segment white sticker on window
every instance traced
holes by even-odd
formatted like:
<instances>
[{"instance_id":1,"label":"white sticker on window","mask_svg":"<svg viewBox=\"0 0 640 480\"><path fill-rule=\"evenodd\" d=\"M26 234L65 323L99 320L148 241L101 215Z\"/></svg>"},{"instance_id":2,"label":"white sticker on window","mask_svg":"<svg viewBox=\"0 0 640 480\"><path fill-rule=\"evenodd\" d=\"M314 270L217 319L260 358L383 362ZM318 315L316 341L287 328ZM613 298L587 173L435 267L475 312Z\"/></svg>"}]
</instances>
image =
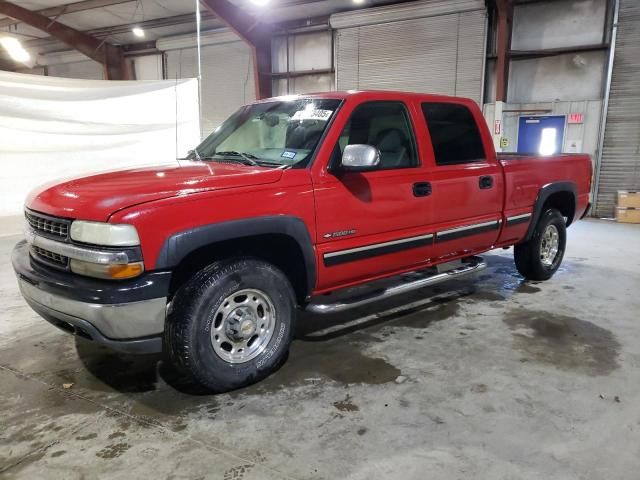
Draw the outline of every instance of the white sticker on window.
<instances>
[{"instance_id":1,"label":"white sticker on window","mask_svg":"<svg viewBox=\"0 0 640 480\"><path fill-rule=\"evenodd\" d=\"M332 110L327 110L310 108L306 108L303 110L298 111L292 116L293 120L328 120L333 112Z\"/></svg>"}]
</instances>

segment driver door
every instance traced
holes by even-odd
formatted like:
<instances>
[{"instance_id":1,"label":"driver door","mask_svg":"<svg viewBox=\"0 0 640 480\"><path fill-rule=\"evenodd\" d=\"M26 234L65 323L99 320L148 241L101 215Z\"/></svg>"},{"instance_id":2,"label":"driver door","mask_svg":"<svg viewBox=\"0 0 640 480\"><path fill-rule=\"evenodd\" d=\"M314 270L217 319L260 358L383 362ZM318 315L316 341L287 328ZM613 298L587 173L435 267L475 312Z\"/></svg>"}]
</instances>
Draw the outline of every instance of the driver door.
<instances>
[{"instance_id":1,"label":"driver door","mask_svg":"<svg viewBox=\"0 0 640 480\"><path fill-rule=\"evenodd\" d=\"M425 220L430 191L425 171L419 160L410 108L402 101L376 101L360 103L353 108L334 147L327 174L316 176L314 182L318 251L318 290L327 290L408 269L429 259L433 237L426 232ZM348 172L338 169L345 145L366 144L376 147L380 153L380 165L375 171Z\"/></svg>"}]
</instances>

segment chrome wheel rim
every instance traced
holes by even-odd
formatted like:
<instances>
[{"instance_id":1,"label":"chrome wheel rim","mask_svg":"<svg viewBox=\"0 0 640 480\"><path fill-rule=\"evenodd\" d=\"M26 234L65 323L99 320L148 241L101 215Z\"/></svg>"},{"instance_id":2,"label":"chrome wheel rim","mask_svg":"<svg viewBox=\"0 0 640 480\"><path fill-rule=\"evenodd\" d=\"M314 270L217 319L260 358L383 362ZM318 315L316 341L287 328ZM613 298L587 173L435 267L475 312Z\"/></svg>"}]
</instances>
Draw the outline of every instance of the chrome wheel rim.
<instances>
[{"instance_id":1,"label":"chrome wheel rim","mask_svg":"<svg viewBox=\"0 0 640 480\"><path fill-rule=\"evenodd\" d=\"M559 232L556 226L551 224L546 227L543 233L540 250L540 259L543 266L547 267L551 267L554 263L557 257L559 249Z\"/></svg>"},{"instance_id":2,"label":"chrome wheel rim","mask_svg":"<svg viewBox=\"0 0 640 480\"><path fill-rule=\"evenodd\" d=\"M230 363L244 363L256 357L265 350L273 335L275 323L275 309L268 295L261 290L253 289L242 289L230 295L224 299L214 314L211 329L211 342L214 350L220 358Z\"/></svg>"}]
</instances>

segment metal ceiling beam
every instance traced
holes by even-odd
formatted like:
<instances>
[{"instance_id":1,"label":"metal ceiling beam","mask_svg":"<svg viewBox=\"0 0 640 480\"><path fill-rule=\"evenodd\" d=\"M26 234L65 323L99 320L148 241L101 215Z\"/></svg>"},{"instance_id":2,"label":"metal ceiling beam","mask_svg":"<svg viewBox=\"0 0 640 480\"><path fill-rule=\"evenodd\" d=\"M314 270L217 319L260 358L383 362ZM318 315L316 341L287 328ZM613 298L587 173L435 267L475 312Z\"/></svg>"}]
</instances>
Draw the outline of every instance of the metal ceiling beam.
<instances>
[{"instance_id":1,"label":"metal ceiling beam","mask_svg":"<svg viewBox=\"0 0 640 480\"><path fill-rule=\"evenodd\" d=\"M256 82L256 98L261 99L272 96L271 66L271 46L272 30L270 26L261 22L242 9L236 6L227 0L201 0L202 5L238 35L252 49L254 70Z\"/></svg>"},{"instance_id":2,"label":"metal ceiling beam","mask_svg":"<svg viewBox=\"0 0 640 480\"><path fill-rule=\"evenodd\" d=\"M132 3L136 0L84 0L82 1L55 7L52 7L35 11L37 13L46 17L59 17L63 15L90 10L126 3ZM18 24L22 22L12 18L4 18L0 20L0 28Z\"/></svg>"},{"instance_id":3,"label":"metal ceiling beam","mask_svg":"<svg viewBox=\"0 0 640 480\"><path fill-rule=\"evenodd\" d=\"M138 26L142 28L146 31L158 28L195 23L195 14L184 14L182 15L172 16L132 23L116 25L108 27L104 27L83 31L87 34L100 39L115 35L130 33L134 26ZM26 42L27 47L36 48L52 45L53 40L49 37L44 38L35 38ZM213 20L217 18L208 12L202 12L202 21Z\"/></svg>"},{"instance_id":4,"label":"metal ceiling beam","mask_svg":"<svg viewBox=\"0 0 640 480\"><path fill-rule=\"evenodd\" d=\"M496 44L496 87L495 98L496 102L506 102L507 98L508 83L510 58L509 53L511 45L513 17L513 4L511 0L496 0L497 25Z\"/></svg>"},{"instance_id":5,"label":"metal ceiling beam","mask_svg":"<svg viewBox=\"0 0 640 480\"><path fill-rule=\"evenodd\" d=\"M85 33L79 31L40 14L6 1L0 1L0 13L25 23L48 34L103 65L105 79L120 80L128 78L128 71L122 50L118 47L105 42Z\"/></svg>"}]
</instances>

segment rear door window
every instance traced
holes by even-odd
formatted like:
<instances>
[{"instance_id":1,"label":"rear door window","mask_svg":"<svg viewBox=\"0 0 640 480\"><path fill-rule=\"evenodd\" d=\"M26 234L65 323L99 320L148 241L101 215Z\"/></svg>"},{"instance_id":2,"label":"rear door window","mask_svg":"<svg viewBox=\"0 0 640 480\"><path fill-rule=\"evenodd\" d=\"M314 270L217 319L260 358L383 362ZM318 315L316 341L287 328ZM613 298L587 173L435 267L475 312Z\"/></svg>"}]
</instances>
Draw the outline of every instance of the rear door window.
<instances>
[{"instance_id":1,"label":"rear door window","mask_svg":"<svg viewBox=\"0 0 640 480\"><path fill-rule=\"evenodd\" d=\"M437 165L452 165L484 161L486 157L479 129L471 112L465 105L453 103L422 103L422 109L429 131Z\"/></svg>"}]
</instances>

